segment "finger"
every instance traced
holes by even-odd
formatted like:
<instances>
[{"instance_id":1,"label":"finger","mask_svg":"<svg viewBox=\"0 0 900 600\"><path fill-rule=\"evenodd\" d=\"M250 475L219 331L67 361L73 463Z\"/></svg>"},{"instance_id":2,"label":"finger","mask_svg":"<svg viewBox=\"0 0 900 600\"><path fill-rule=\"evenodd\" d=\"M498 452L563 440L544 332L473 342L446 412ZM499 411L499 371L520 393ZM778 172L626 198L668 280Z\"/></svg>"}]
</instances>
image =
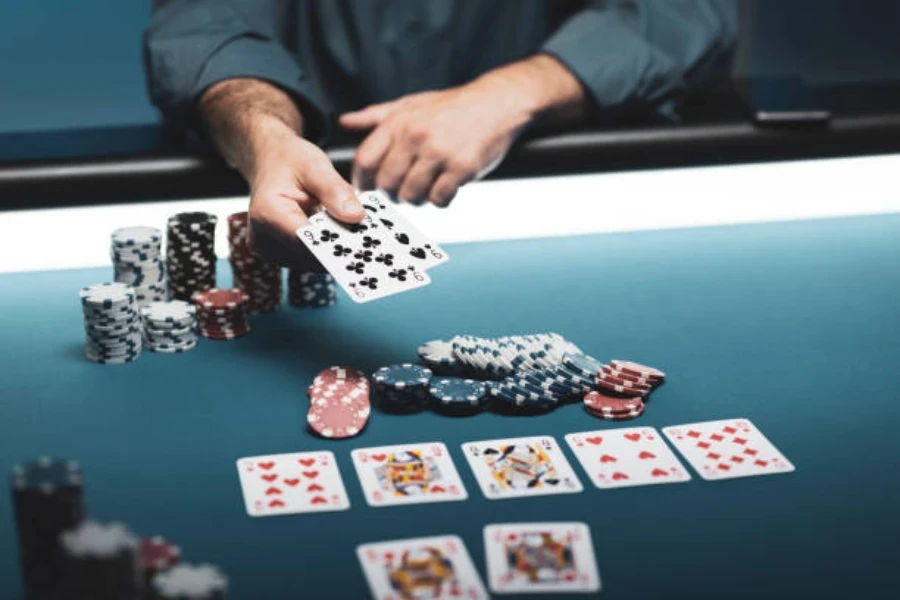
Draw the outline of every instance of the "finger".
<instances>
[{"instance_id":1,"label":"finger","mask_svg":"<svg viewBox=\"0 0 900 600\"><path fill-rule=\"evenodd\" d=\"M433 185L440 174L441 170L441 162L432 159L418 158L409 170L404 178L397 194L401 200L415 204L423 204L428 198L428 194Z\"/></svg>"},{"instance_id":2,"label":"finger","mask_svg":"<svg viewBox=\"0 0 900 600\"><path fill-rule=\"evenodd\" d=\"M383 122L396 108L397 100L378 104L373 104L361 110L348 112L340 115L339 122L341 126L351 130L362 130L375 128Z\"/></svg>"},{"instance_id":3,"label":"finger","mask_svg":"<svg viewBox=\"0 0 900 600\"><path fill-rule=\"evenodd\" d=\"M360 145L356 153L353 166L351 179L355 188L363 191L374 189L375 181L375 176L381 163L391 147L392 137L390 130L380 127L375 129Z\"/></svg>"},{"instance_id":4,"label":"finger","mask_svg":"<svg viewBox=\"0 0 900 600\"><path fill-rule=\"evenodd\" d=\"M268 260L280 264L292 254L300 243L296 235L296 230L308 224L308 220L301 207L309 198L301 192L295 197L272 191L254 192L249 213L250 218L249 243L256 253Z\"/></svg>"},{"instance_id":5,"label":"finger","mask_svg":"<svg viewBox=\"0 0 900 600\"><path fill-rule=\"evenodd\" d=\"M412 146L405 143L394 143L378 168L375 178L375 183L378 188L392 194L396 193L414 162L416 158Z\"/></svg>"},{"instance_id":6,"label":"finger","mask_svg":"<svg viewBox=\"0 0 900 600\"><path fill-rule=\"evenodd\" d=\"M430 190L428 196L428 200L435 205L439 207L444 208L448 206L455 196L459 188L465 183L466 179L460 174L453 172L444 172L439 176Z\"/></svg>"},{"instance_id":7,"label":"finger","mask_svg":"<svg viewBox=\"0 0 900 600\"><path fill-rule=\"evenodd\" d=\"M365 211L358 199L352 186L343 179L333 166L326 156L322 155L304 163L299 174L301 187L309 192L327 211L330 215L339 220L348 223L359 223L365 216Z\"/></svg>"}]
</instances>

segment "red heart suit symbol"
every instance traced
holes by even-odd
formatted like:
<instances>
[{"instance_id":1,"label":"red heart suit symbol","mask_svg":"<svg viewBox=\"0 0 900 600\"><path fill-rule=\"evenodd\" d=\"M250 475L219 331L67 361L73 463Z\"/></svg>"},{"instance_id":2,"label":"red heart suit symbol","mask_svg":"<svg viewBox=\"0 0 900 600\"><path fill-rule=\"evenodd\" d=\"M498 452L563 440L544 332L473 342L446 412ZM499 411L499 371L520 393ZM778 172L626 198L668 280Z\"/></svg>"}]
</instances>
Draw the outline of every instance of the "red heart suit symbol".
<instances>
[{"instance_id":1,"label":"red heart suit symbol","mask_svg":"<svg viewBox=\"0 0 900 600\"><path fill-rule=\"evenodd\" d=\"M271 462L262 462L258 463L259 467L265 470L269 470L275 466L275 462L273 461L269 461Z\"/></svg>"},{"instance_id":2,"label":"red heart suit symbol","mask_svg":"<svg viewBox=\"0 0 900 600\"><path fill-rule=\"evenodd\" d=\"M278 495L282 494L282 492L279 488L275 487L271 487L266 490L265 495Z\"/></svg>"},{"instance_id":3,"label":"red heart suit symbol","mask_svg":"<svg viewBox=\"0 0 900 600\"><path fill-rule=\"evenodd\" d=\"M265 474L260 477L267 482L271 482L277 479L278 475L274 473L270 474Z\"/></svg>"},{"instance_id":4,"label":"red heart suit symbol","mask_svg":"<svg viewBox=\"0 0 900 600\"><path fill-rule=\"evenodd\" d=\"M291 478L293 479L286 479L282 482L289 486L294 487L298 485L300 481L300 480L296 478Z\"/></svg>"},{"instance_id":5,"label":"red heart suit symbol","mask_svg":"<svg viewBox=\"0 0 900 600\"><path fill-rule=\"evenodd\" d=\"M275 500L270 501L268 505L270 508L285 507L285 503L282 501L278 499L273 499Z\"/></svg>"},{"instance_id":6,"label":"red heart suit symbol","mask_svg":"<svg viewBox=\"0 0 900 600\"><path fill-rule=\"evenodd\" d=\"M654 454L648 451L642 451L638 456L639 459L655 459L656 457Z\"/></svg>"},{"instance_id":7,"label":"red heart suit symbol","mask_svg":"<svg viewBox=\"0 0 900 600\"><path fill-rule=\"evenodd\" d=\"M317 477L319 473L318 471L303 471L302 474L305 477L309 479L313 479Z\"/></svg>"},{"instance_id":8,"label":"red heart suit symbol","mask_svg":"<svg viewBox=\"0 0 900 600\"><path fill-rule=\"evenodd\" d=\"M669 475L669 473L663 469L657 468L650 473L654 477L664 477Z\"/></svg>"},{"instance_id":9,"label":"red heart suit symbol","mask_svg":"<svg viewBox=\"0 0 900 600\"><path fill-rule=\"evenodd\" d=\"M590 437L585 439L585 441L593 445L598 445L602 443L603 439L602 437L598 436L594 437Z\"/></svg>"},{"instance_id":10,"label":"red heart suit symbol","mask_svg":"<svg viewBox=\"0 0 900 600\"><path fill-rule=\"evenodd\" d=\"M624 473L620 472L616 472L612 477L613 481L625 480L629 479L628 475Z\"/></svg>"},{"instance_id":11,"label":"red heart suit symbol","mask_svg":"<svg viewBox=\"0 0 900 600\"><path fill-rule=\"evenodd\" d=\"M617 462L616 458L610 455L606 454L604 454L599 459L601 463L610 463Z\"/></svg>"},{"instance_id":12,"label":"red heart suit symbol","mask_svg":"<svg viewBox=\"0 0 900 600\"><path fill-rule=\"evenodd\" d=\"M628 434L625 434L624 437L629 440L635 442L640 441L641 437L639 433L632 433Z\"/></svg>"},{"instance_id":13,"label":"red heart suit symbol","mask_svg":"<svg viewBox=\"0 0 900 600\"><path fill-rule=\"evenodd\" d=\"M313 458L309 458L307 459L298 459L298 461L302 466L307 467L311 467L315 463L315 459Z\"/></svg>"},{"instance_id":14,"label":"red heart suit symbol","mask_svg":"<svg viewBox=\"0 0 900 600\"><path fill-rule=\"evenodd\" d=\"M371 458L377 462L382 462L387 459L387 455L385 454L375 454L371 455Z\"/></svg>"},{"instance_id":15,"label":"red heart suit symbol","mask_svg":"<svg viewBox=\"0 0 900 600\"><path fill-rule=\"evenodd\" d=\"M323 491L324 489L321 485L317 484L312 484L307 487L306 491L310 493Z\"/></svg>"},{"instance_id":16,"label":"red heart suit symbol","mask_svg":"<svg viewBox=\"0 0 900 600\"><path fill-rule=\"evenodd\" d=\"M447 492L445 488L441 486L434 486L430 488L430 491L434 493L442 493Z\"/></svg>"},{"instance_id":17,"label":"red heart suit symbol","mask_svg":"<svg viewBox=\"0 0 900 600\"><path fill-rule=\"evenodd\" d=\"M317 496L313 498L312 498L310 502L312 504L325 504L327 503L327 499L321 496Z\"/></svg>"}]
</instances>

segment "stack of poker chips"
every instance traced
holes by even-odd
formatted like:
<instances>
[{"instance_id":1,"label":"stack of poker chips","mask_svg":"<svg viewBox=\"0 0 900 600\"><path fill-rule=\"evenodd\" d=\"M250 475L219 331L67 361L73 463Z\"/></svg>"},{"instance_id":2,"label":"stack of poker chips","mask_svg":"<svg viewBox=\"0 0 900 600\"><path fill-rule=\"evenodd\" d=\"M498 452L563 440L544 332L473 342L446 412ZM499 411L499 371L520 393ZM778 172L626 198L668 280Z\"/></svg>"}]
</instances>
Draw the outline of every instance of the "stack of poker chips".
<instances>
[{"instance_id":1,"label":"stack of poker chips","mask_svg":"<svg viewBox=\"0 0 900 600\"><path fill-rule=\"evenodd\" d=\"M432 406L436 411L454 414L467 414L479 412L486 407L490 398L488 391L488 386L484 382L454 377L432 378L429 389L429 393Z\"/></svg>"},{"instance_id":2,"label":"stack of poker chips","mask_svg":"<svg viewBox=\"0 0 900 600\"><path fill-rule=\"evenodd\" d=\"M290 269L288 277L288 301L293 306L303 308L320 308L333 306L337 299L337 288L334 278L330 273L324 272L301 271L296 269Z\"/></svg>"},{"instance_id":3,"label":"stack of poker chips","mask_svg":"<svg viewBox=\"0 0 900 600\"><path fill-rule=\"evenodd\" d=\"M142 305L147 303L166 299L167 289L165 266L161 254L162 234L160 230L150 227L128 227L115 230L111 236L111 256L114 267L114 281L131 285L135 290L137 304Z\"/></svg>"},{"instance_id":4,"label":"stack of poker chips","mask_svg":"<svg viewBox=\"0 0 900 600\"><path fill-rule=\"evenodd\" d=\"M239 212L228 216L228 236L230 251L229 261L232 269L234 286L244 291L249 296L249 311L262 313L273 312L280 306L282 298L282 273L279 265L266 261L251 249L249 239L249 221L247 212Z\"/></svg>"},{"instance_id":5,"label":"stack of poker chips","mask_svg":"<svg viewBox=\"0 0 900 600\"><path fill-rule=\"evenodd\" d=\"M178 546L159 536L143 539L139 542L138 549L139 564L145 591L152 589L152 581L158 575L177 565L180 561L181 551Z\"/></svg>"},{"instance_id":6,"label":"stack of poker chips","mask_svg":"<svg viewBox=\"0 0 900 600\"><path fill-rule=\"evenodd\" d=\"M225 600L227 596L228 582L227 578L219 569L212 565L200 565L180 564L154 577L151 587L151 600Z\"/></svg>"},{"instance_id":7,"label":"stack of poker chips","mask_svg":"<svg viewBox=\"0 0 900 600\"><path fill-rule=\"evenodd\" d=\"M432 378L432 372L427 368L413 364L406 363L382 367L373 374L373 386L379 406L387 412L412 412L422 409L428 401L430 396L430 385Z\"/></svg>"},{"instance_id":8,"label":"stack of poker chips","mask_svg":"<svg viewBox=\"0 0 900 600\"><path fill-rule=\"evenodd\" d=\"M15 520L18 532L19 553L25 598L29 600L48 600L66 597L62 590L65 561L59 540L61 534L78 526L84 519L85 511L81 470L76 462L43 457L31 462L15 466L12 470L10 482Z\"/></svg>"},{"instance_id":9,"label":"stack of poker chips","mask_svg":"<svg viewBox=\"0 0 900 600\"><path fill-rule=\"evenodd\" d=\"M217 216L204 212L188 212L174 215L167 220L167 246L166 250L169 298L181 300L190 300L194 292L215 288L216 281L215 230L217 222Z\"/></svg>"},{"instance_id":10,"label":"stack of poker chips","mask_svg":"<svg viewBox=\"0 0 900 600\"><path fill-rule=\"evenodd\" d=\"M183 301L175 300L168 302L153 302L141 308L140 312L143 322L143 347L154 352L167 353L182 353L195 348L197 344L196 323L196 310L194 305Z\"/></svg>"},{"instance_id":11,"label":"stack of poker chips","mask_svg":"<svg viewBox=\"0 0 900 600\"><path fill-rule=\"evenodd\" d=\"M143 582L139 571L138 554L138 539L123 525L118 523L104 524L91 521L85 521L72 530L63 533L60 537L60 543L66 562L66 581L68 597L76 599L107 600L141 600L143 593Z\"/></svg>"},{"instance_id":12,"label":"stack of poker chips","mask_svg":"<svg viewBox=\"0 0 900 600\"><path fill-rule=\"evenodd\" d=\"M142 342L141 322L134 288L123 283L105 283L90 286L82 289L79 294L82 303L86 341L84 353L89 360L102 364L120 364L133 362L141 356Z\"/></svg>"},{"instance_id":13,"label":"stack of poker chips","mask_svg":"<svg viewBox=\"0 0 900 600\"><path fill-rule=\"evenodd\" d=\"M630 361L612 360L608 366L586 355L567 357L569 362L585 376L593 374L595 390L584 396L583 400L585 409L589 414L602 419L615 421L628 420L641 416L645 410L645 403L653 390L664 382L665 374L660 370Z\"/></svg>"},{"instance_id":14,"label":"stack of poker chips","mask_svg":"<svg viewBox=\"0 0 900 600\"><path fill-rule=\"evenodd\" d=\"M249 298L242 290L236 288L226 289L212 289L195 293L193 299L195 305L199 333L204 337L217 340L230 340L244 336L251 330L248 318Z\"/></svg>"},{"instance_id":15,"label":"stack of poker chips","mask_svg":"<svg viewBox=\"0 0 900 600\"><path fill-rule=\"evenodd\" d=\"M307 390L310 402L307 420L310 429L322 437L339 439L352 437L360 433L366 425L371 412L369 383L364 373L351 367L334 366L324 370L318 374Z\"/></svg>"},{"instance_id":16,"label":"stack of poker chips","mask_svg":"<svg viewBox=\"0 0 900 600\"><path fill-rule=\"evenodd\" d=\"M570 400L580 400L586 394L593 390L593 383L590 378L571 368L564 360L563 364L535 370L523 370L490 385L490 395L504 408L519 411L547 412Z\"/></svg>"}]
</instances>

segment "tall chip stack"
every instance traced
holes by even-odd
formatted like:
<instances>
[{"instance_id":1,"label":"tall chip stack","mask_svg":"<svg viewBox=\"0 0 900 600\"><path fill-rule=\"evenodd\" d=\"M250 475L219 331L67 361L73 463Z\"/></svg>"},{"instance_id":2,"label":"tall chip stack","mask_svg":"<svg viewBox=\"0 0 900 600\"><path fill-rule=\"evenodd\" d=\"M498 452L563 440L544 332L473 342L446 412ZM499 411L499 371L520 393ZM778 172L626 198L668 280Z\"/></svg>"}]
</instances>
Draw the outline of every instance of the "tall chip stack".
<instances>
[{"instance_id":1,"label":"tall chip stack","mask_svg":"<svg viewBox=\"0 0 900 600\"><path fill-rule=\"evenodd\" d=\"M166 299L167 289L165 266L161 255L162 233L159 229L148 227L126 227L115 230L111 236L111 256L113 263L115 281L128 284L135 289L137 305L143 306L149 303Z\"/></svg>"},{"instance_id":2,"label":"tall chip stack","mask_svg":"<svg viewBox=\"0 0 900 600\"><path fill-rule=\"evenodd\" d=\"M330 273L301 271L294 269L290 269L288 279L288 301L291 306L302 308L322 308L332 306L337 302L337 290L334 278Z\"/></svg>"},{"instance_id":3,"label":"tall chip stack","mask_svg":"<svg viewBox=\"0 0 900 600\"><path fill-rule=\"evenodd\" d=\"M62 591L64 564L64 555L59 543L60 536L63 532L77 527L84 519L85 511L81 469L76 462L43 457L34 461L16 466L12 469L11 486L14 514L18 532L19 550L23 586L26 600L54 600L66 597Z\"/></svg>"},{"instance_id":4,"label":"tall chip stack","mask_svg":"<svg viewBox=\"0 0 900 600\"><path fill-rule=\"evenodd\" d=\"M124 283L117 282L91 285L80 290L79 295L82 305L85 340L84 354L87 359L98 364L124 364L133 362L141 356L142 346L142 326L134 288Z\"/></svg>"},{"instance_id":5,"label":"tall chip stack","mask_svg":"<svg viewBox=\"0 0 900 600\"><path fill-rule=\"evenodd\" d=\"M230 253L229 259L233 275L233 286L242 290L249 296L249 312L258 313L274 312L281 304L282 296L282 271L279 265L266 261L251 249L249 237L249 220L247 212L239 212L228 216L228 234Z\"/></svg>"},{"instance_id":6,"label":"tall chip stack","mask_svg":"<svg viewBox=\"0 0 900 600\"><path fill-rule=\"evenodd\" d=\"M138 538L123 525L118 523L103 524L92 521L85 521L73 529L61 534L60 543L65 559L66 600L141 600L143 596L143 581L138 562Z\"/></svg>"},{"instance_id":7,"label":"tall chip stack","mask_svg":"<svg viewBox=\"0 0 900 600\"><path fill-rule=\"evenodd\" d=\"M204 212L188 212L176 214L170 217L167 224L167 244L166 248L168 283L168 294L170 299L189 301L195 292L208 290L216 286L215 230L217 223L217 216Z\"/></svg>"}]
</instances>

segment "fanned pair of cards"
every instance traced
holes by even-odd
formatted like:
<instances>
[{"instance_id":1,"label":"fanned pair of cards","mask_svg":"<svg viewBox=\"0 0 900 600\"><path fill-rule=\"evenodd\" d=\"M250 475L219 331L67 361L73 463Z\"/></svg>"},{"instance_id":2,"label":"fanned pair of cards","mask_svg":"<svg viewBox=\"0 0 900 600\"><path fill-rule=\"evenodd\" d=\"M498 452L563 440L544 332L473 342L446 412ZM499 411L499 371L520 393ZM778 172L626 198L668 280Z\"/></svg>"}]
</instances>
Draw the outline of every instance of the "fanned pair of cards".
<instances>
[{"instance_id":1,"label":"fanned pair of cards","mask_svg":"<svg viewBox=\"0 0 900 600\"><path fill-rule=\"evenodd\" d=\"M438 245L413 226L392 204L382 192L360 192L359 198L366 212L366 218L359 224L347 224L337 221L325 212L320 212L310 217L309 225L299 228L296 233L302 242L332 275L353 300L359 303L367 302L431 284L427 270L450 259L447 253Z\"/></svg>"},{"instance_id":2,"label":"fanned pair of cards","mask_svg":"<svg viewBox=\"0 0 900 600\"><path fill-rule=\"evenodd\" d=\"M601 583L588 525L576 522L490 524L483 529L488 578L491 590L499 594L596 592L600 590ZM362 565L373 598L380 600L400 600L408 598L461 598L476 600L490 598L461 537L450 535L363 544L357 548L357 555Z\"/></svg>"}]
</instances>

